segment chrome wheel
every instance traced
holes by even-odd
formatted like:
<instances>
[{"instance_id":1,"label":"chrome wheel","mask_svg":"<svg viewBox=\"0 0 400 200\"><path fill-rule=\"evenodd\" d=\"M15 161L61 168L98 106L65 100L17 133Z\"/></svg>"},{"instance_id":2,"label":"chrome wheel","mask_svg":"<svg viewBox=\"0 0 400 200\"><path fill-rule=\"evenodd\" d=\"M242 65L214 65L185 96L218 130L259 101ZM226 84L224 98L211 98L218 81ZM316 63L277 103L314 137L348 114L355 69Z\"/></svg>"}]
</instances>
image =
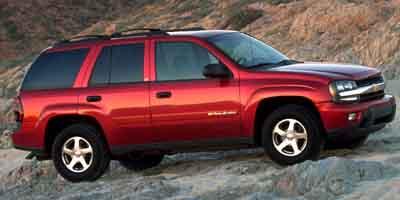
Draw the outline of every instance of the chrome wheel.
<instances>
[{"instance_id":1,"label":"chrome wheel","mask_svg":"<svg viewBox=\"0 0 400 200\"><path fill-rule=\"evenodd\" d=\"M283 119L276 124L272 132L272 138L273 144L276 150L280 153L286 156L291 156L289 157L297 156L303 152L307 145L308 136L306 129L302 123L295 119Z\"/></svg>"},{"instance_id":2,"label":"chrome wheel","mask_svg":"<svg viewBox=\"0 0 400 200\"><path fill-rule=\"evenodd\" d=\"M76 173L80 173L85 171L91 166L93 159L93 150L89 142L85 139L81 137L75 136L76 137L72 137L66 141L63 145L62 154L62 159L63 163L67 168L69 170Z\"/></svg>"}]
</instances>

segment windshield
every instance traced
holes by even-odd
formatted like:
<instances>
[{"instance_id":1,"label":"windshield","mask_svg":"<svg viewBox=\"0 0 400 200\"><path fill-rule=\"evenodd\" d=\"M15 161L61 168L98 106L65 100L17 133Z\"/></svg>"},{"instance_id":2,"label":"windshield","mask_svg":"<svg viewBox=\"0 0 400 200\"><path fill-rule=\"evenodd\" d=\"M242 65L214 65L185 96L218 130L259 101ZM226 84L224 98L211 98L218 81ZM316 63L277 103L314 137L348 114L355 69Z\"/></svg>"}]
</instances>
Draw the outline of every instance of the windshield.
<instances>
[{"instance_id":1,"label":"windshield","mask_svg":"<svg viewBox=\"0 0 400 200\"><path fill-rule=\"evenodd\" d=\"M233 32L219 35L208 38L208 41L213 44L221 50L228 56L243 67L246 68L251 68L265 66L274 66L291 64L286 56L264 43L252 37L242 33L238 32Z\"/></svg>"}]
</instances>

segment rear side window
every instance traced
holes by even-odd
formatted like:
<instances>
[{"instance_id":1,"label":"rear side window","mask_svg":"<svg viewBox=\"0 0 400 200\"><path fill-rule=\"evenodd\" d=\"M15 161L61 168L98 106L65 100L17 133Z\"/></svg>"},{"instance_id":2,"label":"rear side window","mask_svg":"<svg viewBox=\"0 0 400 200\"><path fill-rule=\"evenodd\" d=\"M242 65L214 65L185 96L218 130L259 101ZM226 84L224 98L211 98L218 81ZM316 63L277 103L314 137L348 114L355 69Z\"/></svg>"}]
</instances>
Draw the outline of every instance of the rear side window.
<instances>
[{"instance_id":1,"label":"rear side window","mask_svg":"<svg viewBox=\"0 0 400 200\"><path fill-rule=\"evenodd\" d=\"M104 47L97 60L92 73L89 85L91 86L113 84L128 83L143 82L144 53L144 43L139 44L119 45L120 46Z\"/></svg>"},{"instance_id":2,"label":"rear side window","mask_svg":"<svg viewBox=\"0 0 400 200\"><path fill-rule=\"evenodd\" d=\"M88 49L78 49L69 51L44 53L38 57L36 61L32 65L25 78L22 85L21 90L29 90L50 89L71 88L83 62L88 52Z\"/></svg>"}]
</instances>

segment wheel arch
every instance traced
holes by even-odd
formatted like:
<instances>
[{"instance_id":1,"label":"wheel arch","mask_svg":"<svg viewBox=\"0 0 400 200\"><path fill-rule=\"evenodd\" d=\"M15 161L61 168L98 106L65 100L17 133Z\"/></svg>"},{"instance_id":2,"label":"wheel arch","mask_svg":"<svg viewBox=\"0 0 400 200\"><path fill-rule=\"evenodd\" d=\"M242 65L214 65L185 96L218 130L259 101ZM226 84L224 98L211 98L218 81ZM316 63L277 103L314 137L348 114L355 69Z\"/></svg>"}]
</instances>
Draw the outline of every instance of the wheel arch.
<instances>
[{"instance_id":1,"label":"wheel arch","mask_svg":"<svg viewBox=\"0 0 400 200\"><path fill-rule=\"evenodd\" d=\"M319 127L322 132L322 136L325 136L325 132L323 128L322 120L317 108L313 102L313 101L306 97L302 96L278 96L276 97L271 97L262 99L258 104L255 114L254 122L254 126L253 131L254 129L253 137L254 143L258 146L262 145L262 131L261 131L264 120L275 110L280 107L287 105L298 105L306 107L312 111L315 115L319 121L318 120Z\"/></svg>"},{"instance_id":2,"label":"wheel arch","mask_svg":"<svg viewBox=\"0 0 400 200\"><path fill-rule=\"evenodd\" d=\"M66 114L64 115L60 115L51 117L48 121L46 125L45 132L44 150L49 156L51 151L52 145L53 144L56 137L62 130L71 125L80 123L84 123L92 126L98 130L101 134L101 136L104 141L107 145L109 151L109 145L103 128L96 118L91 116L86 115L72 114Z\"/></svg>"}]
</instances>

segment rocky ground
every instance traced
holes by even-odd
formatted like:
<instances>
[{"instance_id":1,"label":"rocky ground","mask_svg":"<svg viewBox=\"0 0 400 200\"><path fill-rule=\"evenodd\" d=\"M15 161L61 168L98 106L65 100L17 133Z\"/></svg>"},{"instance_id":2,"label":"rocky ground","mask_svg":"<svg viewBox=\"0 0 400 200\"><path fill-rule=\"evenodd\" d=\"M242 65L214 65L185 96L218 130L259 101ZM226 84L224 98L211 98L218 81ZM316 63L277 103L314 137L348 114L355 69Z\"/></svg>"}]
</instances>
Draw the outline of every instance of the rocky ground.
<instances>
[{"instance_id":1,"label":"rocky ground","mask_svg":"<svg viewBox=\"0 0 400 200\"><path fill-rule=\"evenodd\" d=\"M112 162L110 169L105 176L96 182L71 184L58 176L51 162L23 161L26 153L14 150L0 150L0 199L168 199L253 199L396 199L400 193L400 119L398 114L395 121L383 130L371 136L364 146L356 150L350 150L346 149L325 151L319 161L309 161L288 167L282 167L275 164L259 149L205 153L178 154L173 156L168 156L158 167L139 172L134 172L124 169L116 162ZM399 94L399 82L390 82L391 92Z\"/></svg>"}]
</instances>

